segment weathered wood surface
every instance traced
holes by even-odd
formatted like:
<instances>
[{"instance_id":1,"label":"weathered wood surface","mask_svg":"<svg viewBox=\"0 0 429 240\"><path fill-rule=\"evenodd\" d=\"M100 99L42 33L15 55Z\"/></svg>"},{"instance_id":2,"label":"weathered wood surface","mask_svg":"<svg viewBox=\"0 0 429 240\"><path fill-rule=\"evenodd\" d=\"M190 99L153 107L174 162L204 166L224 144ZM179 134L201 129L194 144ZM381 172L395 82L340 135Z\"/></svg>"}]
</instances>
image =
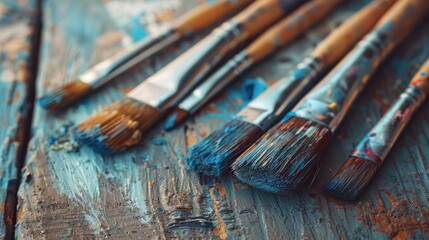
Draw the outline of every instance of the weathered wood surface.
<instances>
[{"instance_id":1,"label":"weathered wood surface","mask_svg":"<svg viewBox=\"0 0 429 240\"><path fill-rule=\"evenodd\" d=\"M6 236L13 236L13 227L15 214L16 200L16 194L18 187L18 169L23 162L30 125L33 85L33 64L35 63L34 54L37 31L37 6L34 0L24 1L2 0L0 4L0 110L0 230L0 238L2 239Z\"/></svg>"},{"instance_id":2,"label":"weathered wood surface","mask_svg":"<svg viewBox=\"0 0 429 240\"><path fill-rule=\"evenodd\" d=\"M293 196L277 196L250 188L227 175L219 179L202 176L188 171L182 162L187 148L229 119L248 99L248 92L242 90L244 84L252 83L251 79L259 78L270 84L282 76L309 52L314 44L367 1L353 0L343 6L303 37L245 76L183 126L171 132L163 132L161 123L148 133L141 146L117 155L100 155L81 145L77 151L66 151L75 144L65 134L62 145L49 144L50 137L72 121L76 123L103 107L122 97L124 93L153 73L181 51L174 47L152 62L144 63L138 70L93 94L80 103L55 115L36 106L32 124L33 134L28 150L19 197L16 238L21 239L82 239L101 238L124 239L178 238L309 239L350 239L427 238L429 229L429 164L429 121L428 103L424 104L411 123L369 188L357 203L344 203L325 197L319 188L347 156L354 145L379 117L389 104L399 93L418 66L429 54L429 19L391 56L378 72L339 130L322 167L322 173L310 190ZM44 23L39 71L36 90L39 96L77 75L93 64L117 51L125 44L143 37L147 28L141 28L142 19L154 19L143 15L145 1L88 0L45 0L43 4ZM184 0L180 12L196 3ZM160 4L164 2L180 3L181 1L154 1ZM180 45L185 49L191 41Z\"/></svg>"}]
</instances>

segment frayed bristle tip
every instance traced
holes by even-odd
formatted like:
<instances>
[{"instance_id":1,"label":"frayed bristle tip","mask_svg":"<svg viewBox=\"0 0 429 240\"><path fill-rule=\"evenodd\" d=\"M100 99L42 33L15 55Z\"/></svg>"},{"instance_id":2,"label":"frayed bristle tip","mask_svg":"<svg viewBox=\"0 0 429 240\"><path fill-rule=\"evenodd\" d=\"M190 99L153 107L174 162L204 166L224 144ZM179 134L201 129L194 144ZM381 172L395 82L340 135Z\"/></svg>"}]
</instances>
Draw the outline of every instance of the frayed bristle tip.
<instances>
[{"instance_id":1,"label":"frayed bristle tip","mask_svg":"<svg viewBox=\"0 0 429 240\"><path fill-rule=\"evenodd\" d=\"M187 166L192 170L213 176L218 176L228 170L232 161L263 134L263 132L257 125L237 119L234 119L212 133L201 141L197 143L189 149L189 153L185 159Z\"/></svg>"},{"instance_id":2,"label":"frayed bristle tip","mask_svg":"<svg viewBox=\"0 0 429 240\"><path fill-rule=\"evenodd\" d=\"M327 147L332 135L331 130L327 127L319 123L296 117L293 117L284 122L281 122L265 134L255 143L251 146L233 163L232 168L234 173L239 180L250 185L266 191L281 194L288 194L301 190L315 175L324 152Z\"/></svg>"},{"instance_id":3,"label":"frayed bristle tip","mask_svg":"<svg viewBox=\"0 0 429 240\"><path fill-rule=\"evenodd\" d=\"M348 201L353 201L357 200L359 196L365 188L369 183L375 174L378 168L378 164L373 161L357 157L352 156L343 164L329 182L325 186L324 190L326 194L336 198Z\"/></svg>"},{"instance_id":4,"label":"frayed bristle tip","mask_svg":"<svg viewBox=\"0 0 429 240\"><path fill-rule=\"evenodd\" d=\"M128 98L126 98L116 102L108 107L93 115L81 123L75 128L74 133L77 139L81 142L89 146L95 150L102 153L111 153L118 152L135 145L141 141L142 133L152 126L159 118L161 114L158 109L135 100Z\"/></svg>"},{"instance_id":5,"label":"frayed bristle tip","mask_svg":"<svg viewBox=\"0 0 429 240\"><path fill-rule=\"evenodd\" d=\"M91 90L90 86L78 80L71 82L60 88L38 99L38 102L43 108L51 110L58 110L68 106L80 99L87 94Z\"/></svg>"}]
</instances>

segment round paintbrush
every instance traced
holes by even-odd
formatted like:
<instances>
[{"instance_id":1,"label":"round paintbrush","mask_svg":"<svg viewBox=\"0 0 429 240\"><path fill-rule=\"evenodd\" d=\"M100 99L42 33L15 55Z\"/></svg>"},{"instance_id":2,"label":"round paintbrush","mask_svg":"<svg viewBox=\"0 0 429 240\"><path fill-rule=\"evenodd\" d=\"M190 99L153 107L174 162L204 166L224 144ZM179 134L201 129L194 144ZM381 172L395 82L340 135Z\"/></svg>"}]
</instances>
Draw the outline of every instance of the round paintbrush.
<instances>
[{"instance_id":1,"label":"round paintbrush","mask_svg":"<svg viewBox=\"0 0 429 240\"><path fill-rule=\"evenodd\" d=\"M140 142L143 133L165 114L174 107L216 67L226 56L234 51L239 46L245 42L250 40L304 1L298 0L258 0L237 15L214 30L206 37L155 74L128 93L125 98L100 111L78 125L75 131L77 138L97 151L111 153L123 150Z\"/></svg>"},{"instance_id":2,"label":"round paintbrush","mask_svg":"<svg viewBox=\"0 0 429 240\"><path fill-rule=\"evenodd\" d=\"M228 84L238 77L243 72L249 69L282 47L291 42L297 37L306 31L318 21L328 14L328 13L344 0L333 0L329 1L323 0L313 0L302 6L277 24L266 31L249 45L249 46L234 57L213 74L199 86L192 91L177 107L168 117L164 128L168 130L176 126L185 120L188 116L192 115L197 111Z\"/></svg>"},{"instance_id":3,"label":"round paintbrush","mask_svg":"<svg viewBox=\"0 0 429 240\"><path fill-rule=\"evenodd\" d=\"M383 116L363 139L361 140L345 163L341 166L329 182L325 185L325 192L330 195L340 199L352 201L357 199L361 193L369 183L381 165L412 116L416 111L429 93L429 60L427 60L413 78L407 88L391 106Z\"/></svg>"},{"instance_id":4,"label":"round paintbrush","mask_svg":"<svg viewBox=\"0 0 429 240\"><path fill-rule=\"evenodd\" d=\"M242 181L258 188L275 193L288 193L300 190L308 184L309 180L314 179L322 157L330 141L333 134L354 101L365 86L372 74L391 50L401 42L412 30L423 17L427 15L429 8L429 0L400 0L387 12L377 24L372 32L365 37L320 83L305 96L283 120L265 134L236 160L233 165L234 174Z\"/></svg>"},{"instance_id":5,"label":"round paintbrush","mask_svg":"<svg viewBox=\"0 0 429 240\"><path fill-rule=\"evenodd\" d=\"M206 3L195 8L172 23L170 27L157 35L151 36L131 45L115 55L97 64L83 73L75 80L61 87L42 97L38 100L41 106L47 109L56 110L63 108L80 99L134 66L151 57L158 53L163 49L188 35L194 35L210 27L249 4L252 0L222 0L212 4Z\"/></svg>"},{"instance_id":6,"label":"round paintbrush","mask_svg":"<svg viewBox=\"0 0 429 240\"><path fill-rule=\"evenodd\" d=\"M312 53L293 69L287 76L276 83L251 102L230 121L190 148L185 160L190 168L208 175L219 175L228 170L232 161L260 137L266 131L282 117L285 112L290 110L308 89L315 85L324 73L339 61L376 23L392 4L396 0L373 1L344 22L330 34L314 49Z\"/></svg>"}]
</instances>

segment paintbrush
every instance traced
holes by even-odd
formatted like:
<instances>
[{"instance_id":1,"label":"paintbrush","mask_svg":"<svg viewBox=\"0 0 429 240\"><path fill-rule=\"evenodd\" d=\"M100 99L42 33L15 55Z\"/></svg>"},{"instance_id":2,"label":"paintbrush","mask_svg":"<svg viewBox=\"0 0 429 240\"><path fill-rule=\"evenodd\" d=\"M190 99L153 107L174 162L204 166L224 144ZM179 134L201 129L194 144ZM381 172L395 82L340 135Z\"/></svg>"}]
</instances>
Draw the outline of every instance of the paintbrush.
<instances>
[{"instance_id":1,"label":"paintbrush","mask_svg":"<svg viewBox=\"0 0 429 240\"><path fill-rule=\"evenodd\" d=\"M75 131L76 137L93 148L97 151L109 153L117 152L125 149L140 142L142 133L150 128L154 123L175 106L227 55L234 51L238 46L252 38L277 21L286 13L292 10L304 1L301 0L258 0L243 11L217 28L213 32L148 79L135 88L123 99L100 111L78 125Z\"/></svg>"},{"instance_id":2,"label":"paintbrush","mask_svg":"<svg viewBox=\"0 0 429 240\"><path fill-rule=\"evenodd\" d=\"M283 116L286 112L290 110L308 89L315 85L322 75L334 65L375 25L378 20L396 0L383 0L374 2L365 7L342 24L330 34L314 49L310 55L299 64L284 78L278 81L272 86L251 102L230 121L190 148L185 161L190 169L210 175L219 175L229 168L232 161L243 152Z\"/></svg>"},{"instance_id":3,"label":"paintbrush","mask_svg":"<svg viewBox=\"0 0 429 240\"><path fill-rule=\"evenodd\" d=\"M423 17L427 14L429 7L429 0L400 0L385 14L370 33L314 88L275 126L253 144L234 162L232 167L235 175L241 181L258 188L275 193L290 193L302 189L309 181L315 177L320 165L320 161L335 131L352 104L364 87L373 73L389 52L405 38Z\"/></svg>"},{"instance_id":4,"label":"paintbrush","mask_svg":"<svg viewBox=\"0 0 429 240\"><path fill-rule=\"evenodd\" d=\"M302 6L293 13L280 22L266 31L246 48L239 53L213 74L199 86L192 91L177 107L169 116L164 126L164 130L170 130L185 120L188 116L192 115L228 84L238 77L243 72L251 68L259 62L266 58L274 52L292 41L307 30L318 21L324 17L340 3L344 0L334 0L330 1L320 0L313 0Z\"/></svg>"},{"instance_id":5,"label":"paintbrush","mask_svg":"<svg viewBox=\"0 0 429 240\"><path fill-rule=\"evenodd\" d=\"M39 99L39 104L46 109L57 110L65 107L77 101L92 91L97 89L114 78L138 64L160 52L160 51L182 39L186 36L194 35L214 25L223 19L240 10L251 2L251 0L222 0L212 4L206 3L195 8L175 21L166 29L156 35L151 36L131 45L113 56L97 64L83 73L75 80L44 96Z\"/></svg>"},{"instance_id":6,"label":"paintbrush","mask_svg":"<svg viewBox=\"0 0 429 240\"><path fill-rule=\"evenodd\" d=\"M357 199L364 189L369 183L378 169L384 161L397 139L409 121L409 120L419 107L429 93L429 60L427 60L414 77L407 88L391 106L384 115L370 131L359 143L355 148L350 156L326 185L324 190L327 194L340 199L352 201Z\"/></svg>"}]
</instances>

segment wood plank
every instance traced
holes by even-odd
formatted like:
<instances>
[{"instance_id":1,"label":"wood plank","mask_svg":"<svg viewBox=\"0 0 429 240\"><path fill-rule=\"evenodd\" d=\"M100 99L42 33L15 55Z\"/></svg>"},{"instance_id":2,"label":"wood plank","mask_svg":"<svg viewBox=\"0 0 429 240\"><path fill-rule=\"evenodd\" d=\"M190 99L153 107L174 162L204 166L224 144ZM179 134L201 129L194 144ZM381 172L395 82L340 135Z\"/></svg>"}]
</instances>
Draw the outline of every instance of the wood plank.
<instances>
[{"instance_id":1,"label":"wood plank","mask_svg":"<svg viewBox=\"0 0 429 240\"><path fill-rule=\"evenodd\" d=\"M47 142L48 138L69 121L79 122L93 112L121 97L127 91L175 56L178 51L171 51L152 64L146 64L140 72L126 77L88 98L82 103L56 115L44 111L36 106L33 126L34 135L30 145L25 174L28 180L21 186L19 195L20 199L16 238L65 238L74 237L81 238L106 237L119 238L188 236L192 233L202 238L224 235L228 228L235 229L233 219L229 222L223 217L231 214L222 198L218 196L217 185L209 186L202 186L197 175L188 173L183 164L178 158L182 157L187 147L184 129L166 134L158 128L149 133L144 145L127 153L114 156L101 156L82 146L78 152L53 151ZM91 65L118 50L125 39L134 38L135 29L120 29L122 18L115 18L108 5L112 3L122 5L121 1L95 1L52 1L44 1L44 28L40 70L37 86L38 96L69 79ZM129 2L132 8L145 2ZM134 14L136 18L141 18L143 12ZM164 143L156 139L169 139ZM189 47L190 43L185 43L183 48ZM189 0L186 5L192 6Z\"/></svg>"},{"instance_id":2,"label":"wood plank","mask_svg":"<svg viewBox=\"0 0 429 240\"><path fill-rule=\"evenodd\" d=\"M35 59L37 30L37 1L33 0L25 1L8 1L2 0L0 6L0 100L0 151L0 238L12 238L14 229L16 201L16 195L18 187L18 169L23 163L31 116L34 68L32 64Z\"/></svg>"},{"instance_id":3,"label":"wood plank","mask_svg":"<svg viewBox=\"0 0 429 240\"><path fill-rule=\"evenodd\" d=\"M252 79L261 79L269 84L282 76L309 52L312 46L337 25L338 21L346 18L367 1L353 0L345 5L299 40L247 74L181 127L171 132L163 132L161 124L150 131L140 146L118 155L100 155L81 145L78 151L66 151L74 142L65 141L64 150L57 151L48 143L49 137L72 121L76 123L103 107L122 97L124 93L161 67L181 51L174 47L149 63L144 63L139 71L122 78L61 113L53 114L36 107L33 125L34 133L29 149L24 175L26 180L20 187L16 237L20 239L97 238L127 239L136 238L178 238L287 239L303 238L328 239L380 239L408 237L424 238L427 230L428 186L428 114L421 110L416 116L375 180L358 203L350 204L325 197L318 189L341 162L366 130L379 118L386 105L399 93L418 64L428 55L429 28L423 25L388 59L345 120L330 149L322 173L311 190L294 196L278 196L258 191L238 182L229 175L218 179L203 176L187 171L182 160L187 148L231 118L248 99L242 88L244 84L253 83ZM126 44L143 36L141 27L126 23L141 20L145 8L138 9L145 1L98 1L70 0L64 1L46 0L43 6L45 20L40 70L37 85L37 96L41 95L77 75L89 66L110 55ZM191 40L180 45L182 49L192 45ZM193 6L191 1L184 0L185 8Z\"/></svg>"}]
</instances>

